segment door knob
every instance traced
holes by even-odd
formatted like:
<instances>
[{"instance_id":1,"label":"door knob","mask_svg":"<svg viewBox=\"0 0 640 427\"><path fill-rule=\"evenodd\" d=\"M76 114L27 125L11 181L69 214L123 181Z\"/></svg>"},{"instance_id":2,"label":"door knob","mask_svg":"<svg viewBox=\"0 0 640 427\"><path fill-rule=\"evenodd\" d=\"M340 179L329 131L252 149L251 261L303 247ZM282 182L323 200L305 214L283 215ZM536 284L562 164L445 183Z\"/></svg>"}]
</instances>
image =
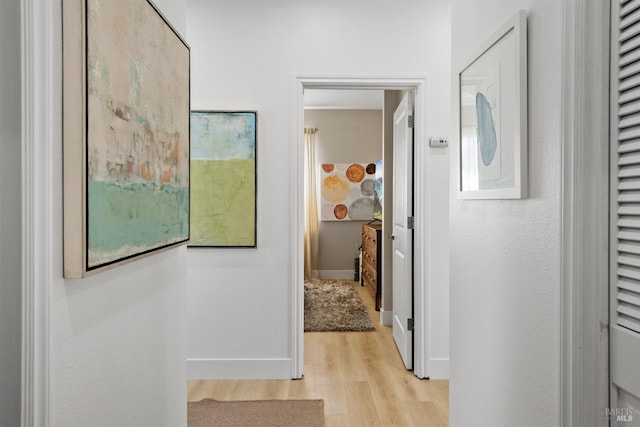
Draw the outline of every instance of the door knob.
<instances>
[{"instance_id":1,"label":"door knob","mask_svg":"<svg viewBox=\"0 0 640 427\"><path fill-rule=\"evenodd\" d=\"M389 239L393 240L395 239L395 235L391 234L387 236L389 237L387 238L391 238Z\"/></svg>"}]
</instances>

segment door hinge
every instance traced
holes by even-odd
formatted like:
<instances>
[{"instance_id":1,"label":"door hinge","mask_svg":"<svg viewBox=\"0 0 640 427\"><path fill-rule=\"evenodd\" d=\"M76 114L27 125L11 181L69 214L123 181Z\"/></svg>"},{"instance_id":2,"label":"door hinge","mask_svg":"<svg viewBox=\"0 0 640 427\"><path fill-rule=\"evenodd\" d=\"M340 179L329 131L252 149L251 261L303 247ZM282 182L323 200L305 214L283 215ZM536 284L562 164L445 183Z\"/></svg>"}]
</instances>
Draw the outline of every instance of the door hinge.
<instances>
[{"instance_id":1,"label":"door hinge","mask_svg":"<svg viewBox=\"0 0 640 427\"><path fill-rule=\"evenodd\" d=\"M407 228L410 229L414 229L415 227L415 220L413 216L407 218Z\"/></svg>"},{"instance_id":2,"label":"door hinge","mask_svg":"<svg viewBox=\"0 0 640 427\"><path fill-rule=\"evenodd\" d=\"M408 320L407 318L407 330L409 331L413 331L414 329L414 320L413 318L409 318Z\"/></svg>"},{"instance_id":3,"label":"door hinge","mask_svg":"<svg viewBox=\"0 0 640 427\"><path fill-rule=\"evenodd\" d=\"M410 128L414 128L415 124L415 116L413 115L409 115L408 118L408 127Z\"/></svg>"}]
</instances>

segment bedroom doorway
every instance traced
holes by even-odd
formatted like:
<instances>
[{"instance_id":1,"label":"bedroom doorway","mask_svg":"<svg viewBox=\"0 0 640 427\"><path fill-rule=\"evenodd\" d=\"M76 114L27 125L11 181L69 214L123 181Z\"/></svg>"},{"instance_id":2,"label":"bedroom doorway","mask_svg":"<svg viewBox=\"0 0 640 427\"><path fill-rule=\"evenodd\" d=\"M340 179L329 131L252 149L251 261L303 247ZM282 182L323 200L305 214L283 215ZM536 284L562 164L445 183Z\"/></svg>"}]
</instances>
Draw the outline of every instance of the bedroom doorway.
<instances>
[{"instance_id":1,"label":"bedroom doorway","mask_svg":"<svg viewBox=\"0 0 640 427\"><path fill-rule=\"evenodd\" d=\"M334 91L358 91L362 92L373 91L383 92L387 91L408 92L415 94L415 121L413 130L418 140L426 134L424 114L426 79L421 78L413 79L326 79L296 78L296 100L295 123L296 133L305 127L305 93L328 93ZM414 288L413 292L417 297L413 306L413 318L406 321L414 323L412 357L416 362L414 366L414 374L420 378L428 378L425 360L427 338L426 305L422 301L427 289L427 282L421 277L423 269L411 267L411 272L419 286ZM301 281L293 279L292 283L293 309L292 335L294 366L293 378L300 378L304 370L304 307L303 303L304 291L300 285ZM296 205L298 222L295 228L296 243L292 278L302 277L304 269L304 258L301 253L304 232L302 217L303 206L302 187L296 198L301 202ZM292 148L298 161L297 182L301 182L304 175L302 148L297 144ZM391 325L393 321L393 307L383 306L380 312L380 320L382 324ZM419 252L424 241L416 229L415 249ZM419 214L422 203L418 194L415 200L416 216ZM415 161L419 161L424 155L416 145ZM393 235L391 231L386 231L382 240L392 242L385 237ZM413 179L419 179L418 174L414 172ZM391 289L383 289L383 291L391 293ZM397 103L390 112L392 116ZM296 137L291 140L300 142ZM317 130L322 135L322 128ZM381 299L384 306L385 297Z\"/></svg>"},{"instance_id":2,"label":"bedroom doorway","mask_svg":"<svg viewBox=\"0 0 640 427\"><path fill-rule=\"evenodd\" d=\"M382 202L391 201L391 167L383 168L385 162L389 166L389 150L385 153L385 145L392 147L392 117L388 110L393 111L398 101L385 110L385 99L390 98L387 90L345 90L309 89L304 94L305 156L304 165L305 179L304 194L305 305L304 318L305 332L330 331L360 331L381 328L380 313L385 311L382 301L382 287L383 245L388 251L390 240L384 237L392 232L383 233ZM385 298L390 313L390 298Z\"/></svg>"},{"instance_id":3,"label":"bedroom doorway","mask_svg":"<svg viewBox=\"0 0 640 427\"><path fill-rule=\"evenodd\" d=\"M374 205L379 205L382 188L383 131L384 107L384 90L324 90L305 90L304 130L305 134L305 209L310 210L317 215L305 213L307 228L306 238L305 277L320 277L324 279L347 279L354 280L359 260L359 248L362 242L362 225L368 223L380 224ZM310 240L319 241L319 247L311 244ZM309 186L309 179L318 185ZM381 206L377 211L381 214ZM317 220L317 226L312 225Z\"/></svg>"}]
</instances>

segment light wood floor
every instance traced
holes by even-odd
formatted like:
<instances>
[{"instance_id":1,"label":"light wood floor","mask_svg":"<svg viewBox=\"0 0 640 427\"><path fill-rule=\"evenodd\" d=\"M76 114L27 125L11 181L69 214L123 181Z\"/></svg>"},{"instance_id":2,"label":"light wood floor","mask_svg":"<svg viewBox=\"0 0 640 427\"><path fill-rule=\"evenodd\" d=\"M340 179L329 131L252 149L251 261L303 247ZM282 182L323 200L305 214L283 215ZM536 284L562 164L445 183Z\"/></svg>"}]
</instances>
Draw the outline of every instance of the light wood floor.
<instances>
[{"instance_id":1,"label":"light wood floor","mask_svg":"<svg viewBox=\"0 0 640 427\"><path fill-rule=\"evenodd\" d=\"M304 334L304 378L300 380L251 381L247 380L188 381L188 400L193 401L209 398L221 400L300 399L324 399L325 426L403 426L448 426L448 381L421 380L405 369L393 340L391 327L383 326L379 323L379 313L374 310L374 299L368 288L359 286L358 282L352 282L360 293L376 328L376 332L317 332Z\"/></svg>"}]
</instances>

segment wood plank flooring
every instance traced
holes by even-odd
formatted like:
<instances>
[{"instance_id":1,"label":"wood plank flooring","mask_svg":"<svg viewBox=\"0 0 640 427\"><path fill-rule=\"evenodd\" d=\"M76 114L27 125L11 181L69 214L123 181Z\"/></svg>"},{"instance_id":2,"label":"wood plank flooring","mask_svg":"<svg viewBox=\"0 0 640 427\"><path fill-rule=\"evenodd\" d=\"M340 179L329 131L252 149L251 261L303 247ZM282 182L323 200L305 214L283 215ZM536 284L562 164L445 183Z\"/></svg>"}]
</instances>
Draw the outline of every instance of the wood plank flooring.
<instances>
[{"instance_id":1,"label":"wood plank flooring","mask_svg":"<svg viewBox=\"0 0 640 427\"><path fill-rule=\"evenodd\" d=\"M448 426L448 381L421 380L405 369L394 343L391 327L380 325L379 313L374 310L374 298L369 289L353 282L354 287L358 289L376 328L376 332L317 332L304 334L304 378L299 380L250 381L246 380L188 381L188 400L193 401L209 398L224 400L300 399L324 399L325 426L353 427L358 426Z\"/></svg>"}]
</instances>

